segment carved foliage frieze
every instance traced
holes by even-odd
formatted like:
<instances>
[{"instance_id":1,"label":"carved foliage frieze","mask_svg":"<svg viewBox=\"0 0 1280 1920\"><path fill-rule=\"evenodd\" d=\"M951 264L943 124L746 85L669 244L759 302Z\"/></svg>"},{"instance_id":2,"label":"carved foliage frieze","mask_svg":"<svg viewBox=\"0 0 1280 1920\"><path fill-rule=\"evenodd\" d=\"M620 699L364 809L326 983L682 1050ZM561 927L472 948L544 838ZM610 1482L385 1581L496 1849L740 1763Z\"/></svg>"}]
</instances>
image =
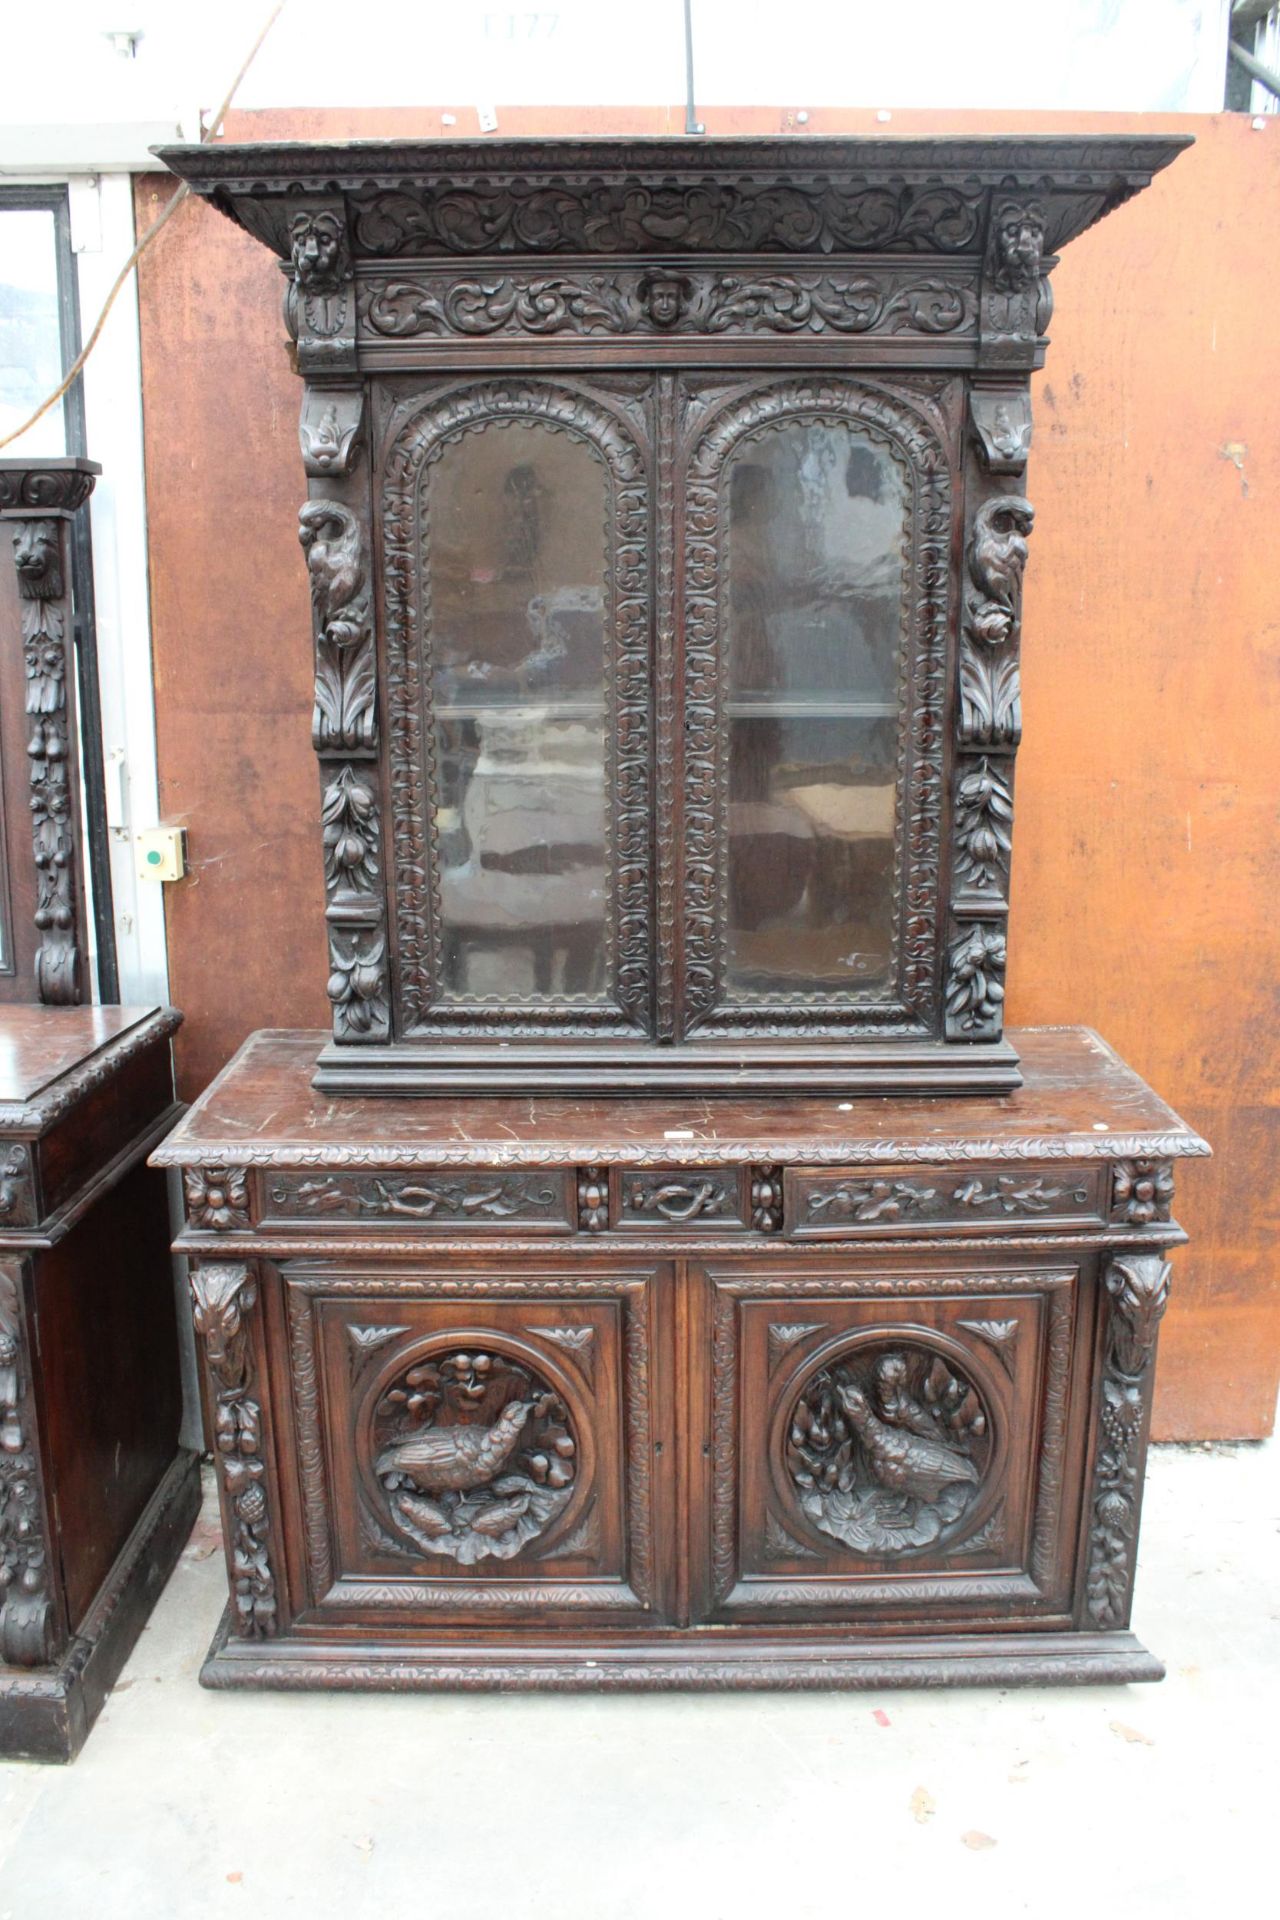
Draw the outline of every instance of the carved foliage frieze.
<instances>
[{"instance_id":1,"label":"carved foliage frieze","mask_svg":"<svg viewBox=\"0 0 1280 1920\"><path fill-rule=\"evenodd\" d=\"M620 1223L691 1225L702 1221L712 1225L735 1224L741 1217L739 1208L740 1178L735 1172L676 1175L660 1172L653 1174L624 1174L620 1191Z\"/></svg>"},{"instance_id":2,"label":"carved foliage frieze","mask_svg":"<svg viewBox=\"0 0 1280 1920\"><path fill-rule=\"evenodd\" d=\"M641 449L620 414L584 392L550 381L511 378L468 384L414 413L397 433L383 468L384 577L390 781L399 1007L405 1025L439 1024L485 1032L510 1032L531 1020L530 1010L491 996L469 1007L435 1003L436 957L440 916L433 727L423 725L423 686L431 681L430 470L454 441L508 422L538 422L583 440L609 470L611 507L605 538L607 569L605 603L611 614L607 676L611 716L607 786L613 797L608 825L607 882L614 1006L601 1008L561 998L565 1029L588 1032L622 1023L645 1027L649 1014L650 724L649 487ZM530 1030L546 1031L543 1004Z\"/></svg>"},{"instance_id":3,"label":"carved foliage frieze","mask_svg":"<svg viewBox=\"0 0 1280 1920\"><path fill-rule=\"evenodd\" d=\"M55 1621L49 1586L49 1545L45 1531L28 1362L22 1317L20 1268L0 1264L0 1662L21 1667L40 1666L52 1659Z\"/></svg>"},{"instance_id":4,"label":"carved foliage frieze","mask_svg":"<svg viewBox=\"0 0 1280 1920\"><path fill-rule=\"evenodd\" d=\"M231 1573L233 1627L244 1638L263 1638L275 1635L278 1619L278 1597L274 1571L271 1516L265 1464L261 1406L257 1396L253 1350L247 1319L257 1304L257 1284L250 1266L236 1262L201 1262L191 1270L195 1330L203 1345L211 1399L215 1455L223 1486Z\"/></svg>"},{"instance_id":5,"label":"carved foliage frieze","mask_svg":"<svg viewBox=\"0 0 1280 1920\"><path fill-rule=\"evenodd\" d=\"M70 602L63 517L16 519L10 524L19 593L26 682L25 708L29 723L28 756L33 855L36 874L35 924L40 936L35 966L38 995L45 1004L75 1005L80 999L80 963L76 924L77 861L69 687L72 664L69 627Z\"/></svg>"},{"instance_id":6,"label":"carved foliage frieze","mask_svg":"<svg viewBox=\"0 0 1280 1920\"><path fill-rule=\"evenodd\" d=\"M861 1349L823 1367L807 1381L790 1414L786 1459L801 1509L810 1524L859 1553L881 1558L932 1545L958 1528L983 1487L990 1459L990 1420L977 1387L935 1352L904 1341Z\"/></svg>"},{"instance_id":7,"label":"carved foliage frieze","mask_svg":"<svg viewBox=\"0 0 1280 1920\"><path fill-rule=\"evenodd\" d=\"M360 254L375 258L496 253L718 252L823 253L846 250L952 254L976 247L985 197L944 186L860 185L851 181L766 183L708 174L704 180L666 185L637 177L562 181L553 185L515 179L502 184L407 183L395 188L351 195L353 229Z\"/></svg>"},{"instance_id":8,"label":"carved foliage frieze","mask_svg":"<svg viewBox=\"0 0 1280 1920\"><path fill-rule=\"evenodd\" d=\"M362 276L357 305L362 335L373 340L419 338L461 340L502 335L572 336L771 334L777 335L870 334L970 335L976 327L977 289L961 275L946 278L902 271L863 272L771 273L755 268L720 273L692 268L497 274L465 279L444 271Z\"/></svg>"},{"instance_id":9,"label":"carved foliage frieze","mask_svg":"<svg viewBox=\"0 0 1280 1920\"><path fill-rule=\"evenodd\" d=\"M1094 1625L1104 1628L1121 1627L1127 1623L1134 1573L1145 1430L1148 1417L1158 1327L1168 1302L1170 1269L1162 1254L1119 1255L1105 1268L1104 1285L1109 1307L1099 1409L1085 1605Z\"/></svg>"},{"instance_id":10,"label":"carved foliage frieze","mask_svg":"<svg viewBox=\"0 0 1280 1920\"><path fill-rule=\"evenodd\" d=\"M382 1496L385 1515L400 1538L400 1550L415 1556L444 1556L466 1566L491 1558L510 1560L551 1527L569 1504L575 1485L577 1446L569 1411L555 1390L529 1366L496 1352L471 1350L439 1353L408 1366L380 1395L372 1415L372 1477Z\"/></svg>"}]
</instances>

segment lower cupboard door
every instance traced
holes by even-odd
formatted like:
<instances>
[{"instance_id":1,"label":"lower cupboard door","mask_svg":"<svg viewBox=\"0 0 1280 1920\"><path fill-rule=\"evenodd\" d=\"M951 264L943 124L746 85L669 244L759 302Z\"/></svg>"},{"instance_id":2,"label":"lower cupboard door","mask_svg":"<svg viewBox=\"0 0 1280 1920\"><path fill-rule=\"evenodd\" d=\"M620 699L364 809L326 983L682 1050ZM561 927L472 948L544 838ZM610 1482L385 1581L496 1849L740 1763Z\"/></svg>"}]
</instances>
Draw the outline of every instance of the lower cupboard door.
<instances>
[{"instance_id":1,"label":"lower cupboard door","mask_svg":"<svg viewBox=\"0 0 1280 1920\"><path fill-rule=\"evenodd\" d=\"M663 1615L668 1581L669 1395L660 1308L670 1275L653 1267L573 1274L496 1261L485 1269L371 1269L287 1262L279 1270L288 1328L291 1482L301 1524L289 1531L302 1565L294 1571L295 1591L310 1595L297 1624L385 1626L394 1630L463 1624L472 1630L531 1620L588 1626L646 1624Z\"/></svg>"},{"instance_id":2,"label":"lower cupboard door","mask_svg":"<svg viewBox=\"0 0 1280 1920\"><path fill-rule=\"evenodd\" d=\"M879 1271L780 1262L769 1270L705 1268L705 1435L701 1506L708 1540L699 1610L703 1618L767 1623L855 1621L860 1629L1060 1619L1070 1613L1092 1333L1093 1270L1064 1261L958 1272L895 1264Z\"/></svg>"}]
</instances>

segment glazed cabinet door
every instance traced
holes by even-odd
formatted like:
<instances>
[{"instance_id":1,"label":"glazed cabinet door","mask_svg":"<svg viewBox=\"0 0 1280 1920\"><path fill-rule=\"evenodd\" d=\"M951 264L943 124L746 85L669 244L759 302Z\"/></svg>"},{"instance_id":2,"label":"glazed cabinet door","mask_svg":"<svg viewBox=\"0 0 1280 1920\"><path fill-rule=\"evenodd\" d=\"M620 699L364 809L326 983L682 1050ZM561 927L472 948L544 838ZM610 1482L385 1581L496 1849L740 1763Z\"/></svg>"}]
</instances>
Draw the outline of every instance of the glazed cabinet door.
<instances>
[{"instance_id":1,"label":"glazed cabinet door","mask_svg":"<svg viewBox=\"0 0 1280 1920\"><path fill-rule=\"evenodd\" d=\"M958 381L860 378L823 373L737 382L682 375L677 403L682 576L676 619L682 624L683 695L676 747L685 810L678 864L676 1023L681 1038L788 1032L839 1038L939 1033L937 923L952 546L958 495Z\"/></svg>"},{"instance_id":2,"label":"glazed cabinet door","mask_svg":"<svg viewBox=\"0 0 1280 1920\"><path fill-rule=\"evenodd\" d=\"M672 1467L664 1270L632 1262L587 1275L511 1259L493 1262L358 1268L337 1262L283 1262L273 1298L287 1325L288 1378L275 1380L277 1405L288 1405L286 1490L299 1512L289 1537L305 1543L305 1564L291 1570L299 1621L423 1626L531 1619L615 1625L661 1618L668 1594L668 1477Z\"/></svg>"},{"instance_id":3,"label":"glazed cabinet door","mask_svg":"<svg viewBox=\"0 0 1280 1920\"><path fill-rule=\"evenodd\" d=\"M387 759L386 821L395 1038L647 1034L651 1022L650 381L642 376L613 376L607 385L523 374L473 379L392 379L374 384Z\"/></svg>"},{"instance_id":4,"label":"glazed cabinet door","mask_svg":"<svg viewBox=\"0 0 1280 1920\"><path fill-rule=\"evenodd\" d=\"M702 1611L708 1618L784 1622L835 1618L957 1624L1065 1616L1070 1610L1086 1407L1092 1282L1071 1257L980 1265L977 1254L944 1266L878 1257L856 1267L781 1261L768 1271L707 1267L704 1295L710 1365L701 1392L706 1441L700 1484L708 1549L702 1571Z\"/></svg>"}]
</instances>

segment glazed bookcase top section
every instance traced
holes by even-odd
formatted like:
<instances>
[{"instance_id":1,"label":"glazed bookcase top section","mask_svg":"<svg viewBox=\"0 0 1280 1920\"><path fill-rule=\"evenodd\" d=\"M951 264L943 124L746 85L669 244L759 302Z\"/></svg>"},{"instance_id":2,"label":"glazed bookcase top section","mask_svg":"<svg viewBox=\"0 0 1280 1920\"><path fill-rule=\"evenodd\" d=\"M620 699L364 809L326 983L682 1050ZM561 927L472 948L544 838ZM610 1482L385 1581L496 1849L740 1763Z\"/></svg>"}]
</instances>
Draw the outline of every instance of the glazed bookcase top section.
<instances>
[{"instance_id":1,"label":"glazed bookcase top section","mask_svg":"<svg viewBox=\"0 0 1280 1920\"><path fill-rule=\"evenodd\" d=\"M266 1030L252 1036L152 1157L157 1165L415 1168L468 1165L570 1167L584 1163L672 1167L756 1163L812 1165L1206 1157L1211 1149L1094 1032L1081 1027L1013 1032L1024 1074L1024 1086L996 1102L987 1097L748 1100L459 1098L446 1103L405 1098L326 1098L309 1084L320 1036L315 1032Z\"/></svg>"},{"instance_id":2,"label":"glazed bookcase top section","mask_svg":"<svg viewBox=\"0 0 1280 1920\"><path fill-rule=\"evenodd\" d=\"M959 139L664 139L229 144L162 147L153 150L168 168L285 260L290 257L289 215L301 196L345 199L357 258L574 254L602 255L891 253L953 257L982 254L994 209L1005 192L1035 192L1045 208L1045 251L1052 254L1147 185L1191 141L1184 135Z\"/></svg>"}]
</instances>

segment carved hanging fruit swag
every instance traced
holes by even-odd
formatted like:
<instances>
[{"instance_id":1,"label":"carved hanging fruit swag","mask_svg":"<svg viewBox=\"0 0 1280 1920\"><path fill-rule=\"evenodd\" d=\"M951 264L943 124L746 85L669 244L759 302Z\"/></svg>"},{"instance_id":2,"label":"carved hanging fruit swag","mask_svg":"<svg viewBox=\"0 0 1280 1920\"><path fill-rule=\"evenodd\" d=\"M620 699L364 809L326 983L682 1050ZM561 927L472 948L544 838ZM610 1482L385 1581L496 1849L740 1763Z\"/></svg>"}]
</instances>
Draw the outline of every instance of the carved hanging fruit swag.
<instances>
[{"instance_id":1,"label":"carved hanging fruit swag","mask_svg":"<svg viewBox=\"0 0 1280 1920\"><path fill-rule=\"evenodd\" d=\"M976 1389L932 1352L903 1346L866 1350L819 1371L806 1386L793 1411L787 1441L787 1465L804 1513L815 1528L861 1553L883 1556L925 1547L956 1530L979 1494L990 1455L990 1422Z\"/></svg>"},{"instance_id":2,"label":"carved hanging fruit swag","mask_svg":"<svg viewBox=\"0 0 1280 1920\"><path fill-rule=\"evenodd\" d=\"M572 1498L577 1449L563 1401L527 1368L498 1354L457 1350L414 1364L383 1394L373 1412L374 1476L396 1530L421 1553L447 1556L467 1566L487 1558L511 1559L555 1521Z\"/></svg>"}]
</instances>

